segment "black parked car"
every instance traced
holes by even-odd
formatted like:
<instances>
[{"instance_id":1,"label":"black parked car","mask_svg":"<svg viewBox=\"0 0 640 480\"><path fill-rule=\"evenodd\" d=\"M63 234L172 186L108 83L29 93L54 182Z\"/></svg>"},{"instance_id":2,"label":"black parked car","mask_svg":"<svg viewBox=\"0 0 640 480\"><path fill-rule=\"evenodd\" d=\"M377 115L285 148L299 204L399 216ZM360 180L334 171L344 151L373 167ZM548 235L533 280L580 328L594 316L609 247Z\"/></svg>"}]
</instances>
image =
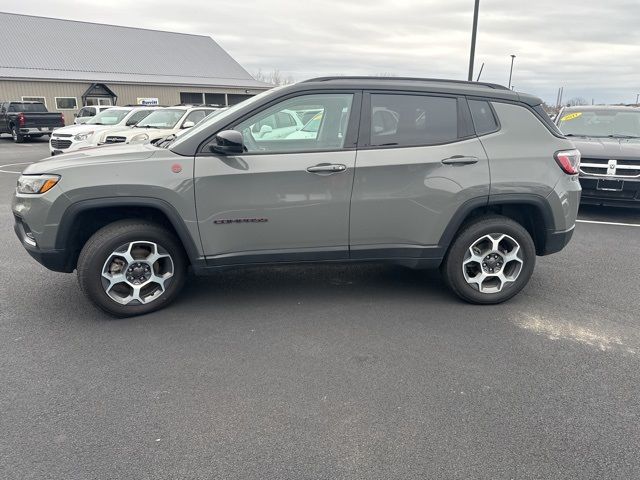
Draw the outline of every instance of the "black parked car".
<instances>
[{"instance_id":1,"label":"black parked car","mask_svg":"<svg viewBox=\"0 0 640 480\"><path fill-rule=\"evenodd\" d=\"M20 143L26 138L36 138L48 135L56 128L65 126L64 117L61 113L48 112L44 104L40 102L16 101L14 102L4 102L0 103L0 134L5 133L10 133L16 143Z\"/></svg>"},{"instance_id":2,"label":"black parked car","mask_svg":"<svg viewBox=\"0 0 640 480\"><path fill-rule=\"evenodd\" d=\"M582 155L580 170L580 180L582 188L582 203L601 205L640 206L640 108L616 106L589 106L585 107L568 107L561 110L556 119L557 125L566 136L570 137Z\"/></svg>"}]
</instances>

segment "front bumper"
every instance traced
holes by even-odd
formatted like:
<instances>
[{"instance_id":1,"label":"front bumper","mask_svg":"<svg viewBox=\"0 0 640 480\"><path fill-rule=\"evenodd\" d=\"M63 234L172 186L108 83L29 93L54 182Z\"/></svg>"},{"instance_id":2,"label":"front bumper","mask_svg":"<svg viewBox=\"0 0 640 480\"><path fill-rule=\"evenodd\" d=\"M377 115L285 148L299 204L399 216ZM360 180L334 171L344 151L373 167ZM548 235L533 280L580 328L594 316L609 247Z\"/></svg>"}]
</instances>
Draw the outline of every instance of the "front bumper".
<instances>
[{"instance_id":1,"label":"front bumper","mask_svg":"<svg viewBox=\"0 0 640 480\"><path fill-rule=\"evenodd\" d=\"M580 176L580 181L582 188L582 196L581 203L593 205L617 206L640 207L640 178L616 177L600 177ZM603 180L610 181L621 181L620 188L612 189L603 189Z\"/></svg>"},{"instance_id":2,"label":"front bumper","mask_svg":"<svg viewBox=\"0 0 640 480\"><path fill-rule=\"evenodd\" d=\"M21 217L14 214L15 223L14 224L14 231L21 242L27 253L39 263L48 269L53 271L60 272L69 273L73 271L73 267L70 263L70 257L66 250L46 250L39 248L35 240L28 235L29 228Z\"/></svg>"}]
</instances>

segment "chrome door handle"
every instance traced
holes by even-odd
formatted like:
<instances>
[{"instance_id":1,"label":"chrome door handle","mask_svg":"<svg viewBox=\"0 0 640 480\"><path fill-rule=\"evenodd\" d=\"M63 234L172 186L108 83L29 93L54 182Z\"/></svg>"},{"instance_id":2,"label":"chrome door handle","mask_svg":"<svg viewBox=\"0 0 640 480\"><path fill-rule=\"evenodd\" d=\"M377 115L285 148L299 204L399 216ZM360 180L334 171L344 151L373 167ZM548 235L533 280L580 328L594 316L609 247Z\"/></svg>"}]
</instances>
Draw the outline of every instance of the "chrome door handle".
<instances>
[{"instance_id":1,"label":"chrome door handle","mask_svg":"<svg viewBox=\"0 0 640 480\"><path fill-rule=\"evenodd\" d=\"M347 169L346 165L340 164L318 164L318 165L307 167L307 171L311 173L326 174L331 174L345 171Z\"/></svg>"},{"instance_id":2,"label":"chrome door handle","mask_svg":"<svg viewBox=\"0 0 640 480\"><path fill-rule=\"evenodd\" d=\"M451 157L443 159L441 163L448 165L468 165L477 163L479 160L477 157L471 156L456 155Z\"/></svg>"}]
</instances>

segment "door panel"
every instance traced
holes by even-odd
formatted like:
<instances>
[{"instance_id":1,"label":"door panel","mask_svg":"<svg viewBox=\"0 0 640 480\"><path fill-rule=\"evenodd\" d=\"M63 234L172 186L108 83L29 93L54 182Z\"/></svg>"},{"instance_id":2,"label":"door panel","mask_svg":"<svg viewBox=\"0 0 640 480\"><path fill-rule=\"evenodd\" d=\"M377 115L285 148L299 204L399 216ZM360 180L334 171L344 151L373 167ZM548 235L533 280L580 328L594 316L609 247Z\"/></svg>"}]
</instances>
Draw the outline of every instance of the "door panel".
<instances>
[{"instance_id":1,"label":"door panel","mask_svg":"<svg viewBox=\"0 0 640 480\"><path fill-rule=\"evenodd\" d=\"M280 101L267 105L227 127L242 133L245 154L236 156L212 155L218 142L215 136L195 159L196 203L201 237L207 261L214 264L348 258L349 205L353 183L357 123L359 119L359 95L355 92L329 91L287 96ZM310 111L323 113L323 120L310 131L302 131L303 123L298 121L299 131L266 139L262 134L284 123L284 115L303 115Z\"/></svg>"},{"instance_id":2,"label":"door panel","mask_svg":"<svg viewBox=\"0 0 640 480\"><path fill-rule=\"evenodd\" d=\"M205 254L210 259L214 256L249 257L254 261L261 261L256 255L265 254L264 261L285 260L284 255L295 254L296 260L315 260L319 251L333 251L330 258L348 258L349 203L354 174L355 150L330 152L288 153L233 156L200 156L196 158L196 203L201 236ZM310 173L306 169L319 164L345 165L345 169L334 173ZM237 263L236 259L229 259L228 263Z\"/></svg>"},{"instance_id":3,"label":"door panel","mask_svg":"<svg viewBox=\"0 0 640 480\"><path fill-rule=\"evenodd\" d=\"M401 148L360 149L357 154L356 171L352 201L350 234L351 256L357 258L388 256L390 251L395 256L423 256L418 247L437 245L444 231L457 209L468 199L489 196L489 171L487 158L480 142L476 137L459 142L443 145Z\"/></svg>"}]
</instances>

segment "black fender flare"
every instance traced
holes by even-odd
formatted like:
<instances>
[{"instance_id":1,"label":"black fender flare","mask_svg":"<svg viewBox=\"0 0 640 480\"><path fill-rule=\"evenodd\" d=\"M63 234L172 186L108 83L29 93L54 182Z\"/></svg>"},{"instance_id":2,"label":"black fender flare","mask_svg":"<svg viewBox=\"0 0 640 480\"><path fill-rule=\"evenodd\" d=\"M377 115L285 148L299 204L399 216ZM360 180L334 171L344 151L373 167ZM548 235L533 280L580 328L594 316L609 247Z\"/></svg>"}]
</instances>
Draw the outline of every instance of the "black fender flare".
<instances>
[{"instance_id":1,"label":"black fender flare","mask_svg":"<svg viewBox=\"0 0 640 480\"><path fill-rule=\"evenodd\" d=\"M461 205L453 216L442 235L438 245L446 250L453 240L455 235L473 210L483 207L490 207L494 205L523 204L533 206L541 213L544 223L544 227L545 231L554 231L554 219L551 207L546 197L540 195L528 193L509 193L478 197L468 200Z\"/></svg>"},{"instance_id":2,"label":"black fender flare","mask_svg":"<svg viewBox=\"0 0 640 480\"><path fill-rule=\"evenodd\" d=\"M111 207L143 207L155 209L164 214L171 224L176 232L190 260L194 264L202 260L195 242L188 230L182 218L176 209L169 203L161 199L146 197L105 197L96 199L82 200L70 205L65 211L58 226L55 244L56 249L64 250L73 228L74 223L80 214L88 210L108 208Z\"/></svg>"}]
</instances>

